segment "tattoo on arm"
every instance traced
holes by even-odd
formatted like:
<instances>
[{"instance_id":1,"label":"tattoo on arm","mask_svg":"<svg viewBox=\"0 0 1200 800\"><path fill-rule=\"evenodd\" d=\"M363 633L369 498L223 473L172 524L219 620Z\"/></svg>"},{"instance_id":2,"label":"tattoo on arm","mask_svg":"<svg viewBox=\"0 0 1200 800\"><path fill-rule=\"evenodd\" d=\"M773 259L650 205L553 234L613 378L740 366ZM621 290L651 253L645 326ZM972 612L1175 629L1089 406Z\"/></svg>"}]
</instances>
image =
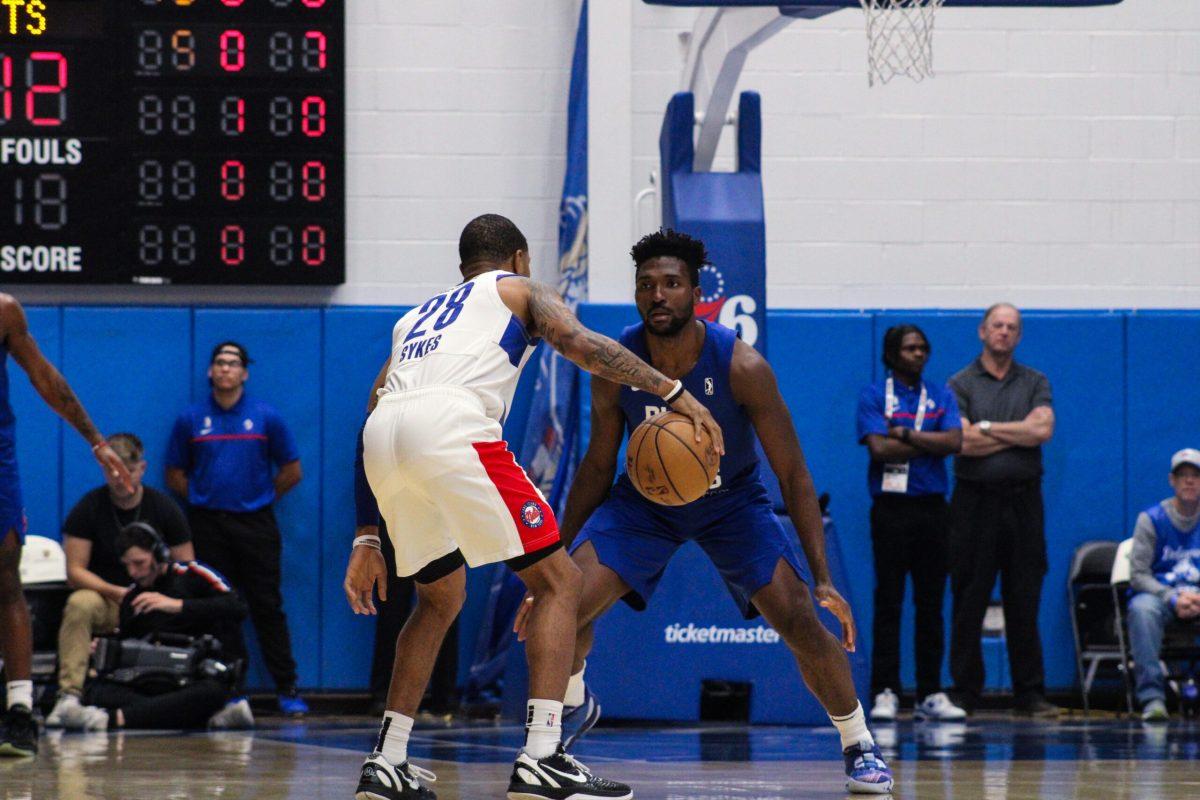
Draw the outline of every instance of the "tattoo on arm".
<instances>
[{"instance_id":1,"label":"tattoo on arm","mask_svg":"<svg viewBox=\"0 0 1200 800\"><path fill-rule=\"evenodd\" d=\"M80 433L86 441L92 442L102 438L86 411L65 379L52 365L46 378L46 385L44 390L39 386L39 390L49 405Z\"/></svg>"},{"instance_id":2,"label":"tattoo on arm","mask_svg":"<svg viewBox=\"0 0 1200 800\"><path fill-rule=\"evenodd\" d=\"M631 386L658 395L668 390L671 382L666 377L614 340L584 327L552 288L530 280L529 312L536 330L552 347L581 368L613 382Z\"/></svg>"}]
</instances>

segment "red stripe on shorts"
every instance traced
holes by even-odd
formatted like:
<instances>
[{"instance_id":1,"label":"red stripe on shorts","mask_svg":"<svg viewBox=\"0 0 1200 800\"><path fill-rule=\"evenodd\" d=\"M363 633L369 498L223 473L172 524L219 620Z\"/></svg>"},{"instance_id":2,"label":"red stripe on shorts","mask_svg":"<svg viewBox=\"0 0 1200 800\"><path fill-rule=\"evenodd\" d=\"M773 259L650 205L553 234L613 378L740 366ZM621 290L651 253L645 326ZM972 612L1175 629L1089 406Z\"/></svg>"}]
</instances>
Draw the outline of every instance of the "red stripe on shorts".
<instances>
[{"instance_id":1,"label":"red stripe on shorts","mask_svg":"<svg viewBox=\"0 0 1200 800\"><path fill-rule=\"evenodd\" d=\"M472 443L488 476L497 489L514 522L522 543L525 553L531 553L553 544L559 540L559 532L557 522L552 511L542 498L503 441Z\"/></svg>"}]
</instances>

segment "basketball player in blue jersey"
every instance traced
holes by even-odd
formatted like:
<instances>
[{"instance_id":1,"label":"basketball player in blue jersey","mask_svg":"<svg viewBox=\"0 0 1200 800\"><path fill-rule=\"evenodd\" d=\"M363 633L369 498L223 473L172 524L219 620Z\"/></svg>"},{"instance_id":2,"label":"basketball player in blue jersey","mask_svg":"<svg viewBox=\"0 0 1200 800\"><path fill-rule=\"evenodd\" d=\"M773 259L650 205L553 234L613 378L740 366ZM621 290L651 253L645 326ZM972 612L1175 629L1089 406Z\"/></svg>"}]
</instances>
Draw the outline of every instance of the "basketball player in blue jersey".
<instances>
[{"instance_id":1,"label":"basketball player in blue jersey","mask_svg":"<svg viewBox=\"0 0 1200 800\"><path fill-rule=\"evenodd\" d=\"M803 677L840 732L849 791L886 794L894 782L869 731L853 685L845 650L855 648L855 629L850 608L832 584L824 550L823 526L816 493L786 406L767 360L725 327L694 318L694 306L700 299L699 272L707 257L703 242L667 229L643 238L631 250L636 269L635 300L642 322L625 330L620 342L670 378L682 379L684 386L707 405L723 430L725 449L717 479L703 498L682 507L664 507L642 498L624 473L612 484L622 438L648 417L667 411L654 397L593 377L590 443L570 490L561 525L562 534L584 576L573 669L564 703L564 729L577 728L567 741L568 747L598 719L600 709L583 682L584 660L592 645L594 621L621 599L637 610L645 608L672 554L687 540L694 540L712 560L746 619L762 614L792 650ZM760 439L813 572L811 580L793 540L777 521L759 472L754 436ZM817 616L812 596L842 622L841 642L824 628ZM527 612L537 604L527 598L514 625L520 635Z\"/></svg>"},{"instance_id":2,"label":"basketball player in blue jersey","mask_svg":"<svg viewBox=\"0 0 1200 800\"><path fill-rule=\"evenodd\" d=\"M133 491L130 475L120 458L107 443L62 375L42 354L29 330L26 316L20 303L10 295L0 294L0 652L3 656L7 681L7 711L0 723L0 756L34 756L37 750L37 726L32 717L32 634L28 609L22 591L19 573L19 563L25 532L25 518L15 452L15 420L10 403L6 363L9 353L24 370L40 396L92 446L92 453L102 468L124 483L129 492Z\"/></svg>"}]
</instances>

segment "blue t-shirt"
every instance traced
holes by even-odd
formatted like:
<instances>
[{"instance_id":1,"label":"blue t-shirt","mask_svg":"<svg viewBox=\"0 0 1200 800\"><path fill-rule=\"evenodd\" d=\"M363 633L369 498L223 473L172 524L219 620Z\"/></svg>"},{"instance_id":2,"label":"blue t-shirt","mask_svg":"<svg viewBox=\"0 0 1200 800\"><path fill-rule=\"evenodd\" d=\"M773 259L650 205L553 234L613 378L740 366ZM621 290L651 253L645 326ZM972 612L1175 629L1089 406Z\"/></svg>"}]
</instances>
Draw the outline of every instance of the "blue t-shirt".
<instances>
[{"instance_id":1,"label":"blue t-shirt","mask_svg":"<svg viewBox=\"0 0 1200 800\"><path fill-rule=\"evenodd\" d=\"M168 467L183 469L189 477L189 503L207 509L240 512L256 511L269 505L275 498L272 465L279 466L299 459L299 452L293 436L276 410L266 403L244 394L228 411L221 408L211 396L191 406L178 417L171 435L166 462Z\"/></svg>"},{"instance_id":2,"label":"blue t-shirt","mask_svg":"<svg viewBox=\"0 0 1200 800\"><path fill-rule=\"evenodd\" d=\"M923 432L936 432L961 429L962 425L955 393L946 385L923 381L927 394L926 409L922 427ZM948 491L948 480L944 456L920 455L909 461L907 496L945 495ZM858 442L863 443L869 434L888 435L889 424L885 415L886 381L885 377L860 391L857 413ZM894 389L898 404L892 419L892 425L913 428L920 398L920 386L911 389L896 379ZM872 498L882 494L882 463L872 460L869 465L868 484Z\"/></svg>"}]
</instances>

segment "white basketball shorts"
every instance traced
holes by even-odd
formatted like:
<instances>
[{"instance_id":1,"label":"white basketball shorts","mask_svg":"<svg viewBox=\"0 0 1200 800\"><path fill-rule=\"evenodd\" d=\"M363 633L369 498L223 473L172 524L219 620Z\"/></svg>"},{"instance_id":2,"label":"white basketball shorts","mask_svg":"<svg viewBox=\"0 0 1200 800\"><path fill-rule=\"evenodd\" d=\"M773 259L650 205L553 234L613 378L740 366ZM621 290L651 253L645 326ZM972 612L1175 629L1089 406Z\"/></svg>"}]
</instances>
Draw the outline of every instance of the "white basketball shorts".
<instances>
[{"instance_id":1,"label":"white basketball shorts","mask_svg":"<svg viewBox=\"0 0 1200 800\"><path fill-rule=\"evenodd\" d=\"M501 438L501 424L485 415L482 401L471 391L453 386L416 389L384 395L369 418L364 433L364 468L396 552L397 574L403 578L414 574L426 565L458 549L471 567L507 560L537 551L558 542L560 531L552 511Z\"/></svg>"}]
</instances>

